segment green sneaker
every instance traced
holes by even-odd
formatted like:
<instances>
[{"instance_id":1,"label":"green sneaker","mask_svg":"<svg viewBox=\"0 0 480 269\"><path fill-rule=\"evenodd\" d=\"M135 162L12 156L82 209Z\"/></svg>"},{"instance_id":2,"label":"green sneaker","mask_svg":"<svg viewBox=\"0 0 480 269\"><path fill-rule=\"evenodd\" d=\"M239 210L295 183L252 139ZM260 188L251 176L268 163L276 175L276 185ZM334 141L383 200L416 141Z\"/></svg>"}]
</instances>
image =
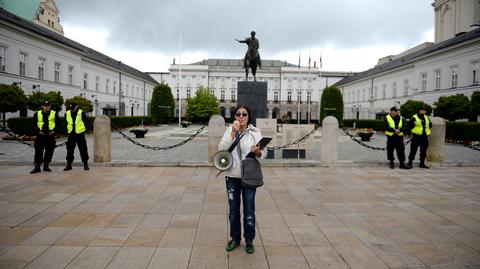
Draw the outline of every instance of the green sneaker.
<instances>
[{"instance_id":1,"label":"green sneaker","mask_svg":"<svg viewBox=\"0 0 480 269\"><path fill-rule=\"evenodd\" d=\"M227 244L226 249L227 251L231 251L235 249L236 247L240 245L240 242L238 242L232 239L233 240L230 240Z\"/></svg>"},{"instance_id":2,"label":"green sneaker","mask_svg":"<svg viewBox=\"0 0 480 269\"><path fill-rule=\"evenodd\" d=\"M254 252L255 250L254 246L252 242L246 242L246 248L245 248L247 253L250 254Z\"/></svg>"}]
</instances>

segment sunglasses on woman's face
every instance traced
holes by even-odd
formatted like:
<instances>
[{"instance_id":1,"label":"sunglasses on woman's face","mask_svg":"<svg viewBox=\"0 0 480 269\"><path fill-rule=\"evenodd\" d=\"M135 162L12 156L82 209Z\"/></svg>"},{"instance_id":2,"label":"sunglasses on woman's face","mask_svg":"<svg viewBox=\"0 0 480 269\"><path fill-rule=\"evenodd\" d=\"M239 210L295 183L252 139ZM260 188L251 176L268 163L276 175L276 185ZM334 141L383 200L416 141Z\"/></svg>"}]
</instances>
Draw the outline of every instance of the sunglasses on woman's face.
<instances>
[{"instance_id":1,"label":"sunglasses on woman's face","mask_svg":"<svg viewBox=\"0 0 480 269\"><path fill-rule=\"evenodd\" d=\"M238 117L242 116L243 117L247 117L248 115L248 113L244 112L243 113L237 112L235 115Z\"/></svg>"}]
</instances>

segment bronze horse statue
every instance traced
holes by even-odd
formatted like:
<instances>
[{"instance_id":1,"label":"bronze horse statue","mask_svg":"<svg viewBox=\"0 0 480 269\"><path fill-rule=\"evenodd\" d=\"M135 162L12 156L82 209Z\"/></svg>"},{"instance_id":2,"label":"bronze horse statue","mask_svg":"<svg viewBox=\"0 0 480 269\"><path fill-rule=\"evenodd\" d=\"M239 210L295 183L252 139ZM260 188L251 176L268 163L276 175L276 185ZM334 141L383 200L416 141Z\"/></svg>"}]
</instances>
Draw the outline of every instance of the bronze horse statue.
<instances>
[{"instance_id":1,"label":"bronze horse statue","mask_svg":"<svg viewBox=\"0 0 480 269\"><path fill-rule=\"evenodd\" d=\"M248 45L248 49L246 54L244 58L244 63L243 63L245 70L246 76L246 80L248 80L249 67L251 69L253 77L254 77L254 81L256 81L256 73L257 67L261 67L261 61L259 53L258 54L259 44L258 39L255 38L255 33L253 30L251 33L251 37L249 38L245 38L245 40L240 40L236 39L237 41L241 43L245 43Z\"/></svg>"}]
</instances>

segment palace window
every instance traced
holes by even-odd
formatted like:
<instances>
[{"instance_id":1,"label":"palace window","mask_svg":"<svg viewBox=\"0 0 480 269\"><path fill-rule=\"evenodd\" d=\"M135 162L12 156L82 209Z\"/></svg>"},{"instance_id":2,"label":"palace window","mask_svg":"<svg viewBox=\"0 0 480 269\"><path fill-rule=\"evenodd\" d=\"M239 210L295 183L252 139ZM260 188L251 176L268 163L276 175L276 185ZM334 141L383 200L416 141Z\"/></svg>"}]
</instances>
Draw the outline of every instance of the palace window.
<instances>
[{"instance_id":1,"label":"palace window","mask_svg":"<svg viewBox=\"0 0 480 269\"><path fill-rule=\"evenodd\" d=\"M88 73L84 73L83 78L83 89L88 89Z\"/></svg>"},{"instance_id":2,"label":"palace window","mask_svg":"<svg viewBox=\"0 0 480 269\"><path fill-rule=\"evenodd\" d=\"M39 58L38 67L38 79L43 80L45 79L45 59L43 58Z\"/></svg>"},{"instance_id":3,"label":"palace window","mask_svg":"<svg viewBox=\"0 0 480 269\"><path fill-rule=\"evenodd\" d=\"M472 69L473 85L479 85L480 83L480 62L478 61L472 63Z\"/></svg>"},{"instance_id":4,"label":"palace window","mask_svg":"<svg viewBox=\"0 0 480 269\"><path fill-rule=\"evenodd\" d=\"M382 99L385 99L386 97L386 84L381 85L383 86L382 91Z\"/></svg>"},{"instance_id":5,"label":"palace window","mask_svg":"<svg viewBox=\"0 0 480 269\"><path fill-rule=\"evenodd\" d=\"M396 97L397 95L397 83L395 82L392 83L393 93L393 97Z\"/></svg>"},{"instance_id":6,"label":"palace window","mask_svg":"<svg viewBox=\"0 0 480 269\"><path fill-rule=\"evenodd\" d=\"M19 57L19 75L22 76L26 76L26 70L27 54L22 52L20 52Z\"/></svg>"},{"instance_id":7,"label":"palace window","mask_svg":"<svg viewBox=\"0 0 480 269\"><path fill-rule=\"evenodd\" d=\"M451 70L451 88L456 88L458 85L458 67L452 67Z\"/></svg>"},{"instance_id":8,"label":"palace window","mask_svg":"<svg viewBox=\"0 0 480 269\"><path fill-rule=\"evenodd\" d=\"M74 68L73 66L69 66L68 69L68 83L69 85L73 85L73 78Z\"/></svg>"},{"instance_id":9,"label":"palace window","mask_svg":"<svg viewBox=\"0 0 480 269\"><path fill-rule=\"evenodd\" d=\"M435 89L437 90L441 88L441 71L439 70L435 70Z\"/></svg>"},{"instance_id":10,"label":"palace window","mask_svg":"<svg viewBox=\"0 0 480 269\"><path fill-rule=\"evenodd\" d=\"M312 92L311 91L307 91L307 102L311 102L311 98Z\"/></svg>"},{"instance_id":11,"label":"palace window","mask_svg":"<svg viewBox=\"0 0 480 269\"><path fill-rule=\"evenodd\" d=\"M225 89L221 89L220 100L220 101L224 102L222 101L225 101Z\"/></svg>"},{"instance_id":12,"label":"palace window","mask_svg":"<svg viewBox=\"0 0 480 269\"><path fill-rule=\"evenodd\" d=\"M110 85L109 86L110 80L108 79L106 79L105 84L105 89L106 93L109 93L109 89Z\"/></svg>"},{"instance_id":13,"label":"palace window","mask_svg":"<svg viewBox=\"0 0 480 269\"><path fill-rule=\"evenodd\" d=\"M279 91L278 90L274 90L274 102L278 102L279 100Z\"/></svg>"},{"instance_id":14,"label":"palace window","mask_svg":"<svg viewBox=\"0 0 480 269\"><path fill-rule=\"evenodd\" d=\"M297 92L297 102L300 102L301 104L302 98L302 93L300 88Z\"/></svg>"},{"instance_id":15,"label":"palace window","mask_svg":"<svg viewBox=\"0 0 480 269\"><path fill-rule=\"evenodd\" d=\"M292 91L290 90L288 91L287 92L287 102L291 102L292 100Z\"/></svg>"},{"instance_id":16,"label":"palace window","mask_svg":"<svg viewBox=\"0 0 480 269\"><path fill-rule=\"evenodd\" d=\"M0 46L0 72L5 72L6 70L6 61L7 57L6 52L7 54L7 48L2 46Z\"/></svg>"},{"instance_id":17,"label":"palace window","mask_svg":"<svg viewBox=\"0 0 480 269\"><path fill-rule=\"evenodd\" d=\"M54 66L54 78L55 82L60 82L60 63L55 63Z\"/></svg>"},{"instance_id":18,"label":"palace window","mask_svg":"<svg viewBox=\"0 0 480 269\"><path fill-rule=\"evenodd\" d=\"M99 85L100 77L98 76L96 76L95 86L95 90L98 91L99 89Z\"/></svg>"},{"instance_id":19,"label":"palace window","mask_svg":"<svg viewBox=\"0 0 480 269\"><path fill-rule=\"evenodd\" d=\"M408 95L409 87L409 80L404 80L404 96L407 96Z\"/></svg>"},{"instance_id":20,"label":"palace window","mask_svg":"<svg viewBox=\"0 0 480 269\"><path fill-rule=\"evenodd\" d=\"M427 73L422 73L421 76L421 92L422 92L426 91L427 85Z\"/></svg>"},{"instance_id":21,"label":"palace window","mask_svg":"<svg viewBox=\"0 0 480 269\"><path fill-rule=\"evenodd\" d=\"M233 89L231 91L231 101L235 102L236 100L236 91L237 90Z\"/></svg>"}]
</instances>

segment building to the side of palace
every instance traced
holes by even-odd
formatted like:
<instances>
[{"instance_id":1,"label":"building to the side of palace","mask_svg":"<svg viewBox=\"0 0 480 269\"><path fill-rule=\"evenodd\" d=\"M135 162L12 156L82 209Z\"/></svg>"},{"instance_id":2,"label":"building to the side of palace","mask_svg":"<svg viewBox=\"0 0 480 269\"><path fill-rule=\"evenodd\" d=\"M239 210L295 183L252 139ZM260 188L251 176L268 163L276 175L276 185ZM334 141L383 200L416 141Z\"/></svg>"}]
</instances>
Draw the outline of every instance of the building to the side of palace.
<instances>
[{"instance_id":1,"label":"building to the side of palace","mask_svg":"<svg viewBox=\"0 0 480 269\"><path fill-rule=\"evenodd\" d=\"M293 119L297 119L298 113L301 120L317 120L319 116L319 104L321 93L325 86L331 85L352 74L344 72L321 71L315 64L311 67L294 65L281 60L262 60L262 68L257 70L257 81L267 82L267 104L269 118L280 118L285 112ZM181 66L181 87L180 83L180 65L174 63L170 66L169 73L148 73L158 81L169 84L176 102L177 117L179 112L178 106L180 102L183 117L186 111L186 100L194 95L199 87L208 87L219 101L222 115L227 118L231 118L236 105L237 91L237 82L246 80L242 59L209 59ZM252 75L249 73L249 80L253 80Z\"/></svg>"},{"instance_id":2,"label":"building to the side of palace","mask_svg":"<svg viewBox=\"0 0 480 269\"><path fill-rule=\"evenodd\" d=\"M436 0L432 5L435 11L435 43L424 43L398 55L388 56L380 59L378 64L373 68L346 78L336 84L342 92L344 101L344 118L371 119L378 118L388 113L390 107L394 106L398 107L409 99L420 100L432 105L442 96L462 94L470 97L474 91L480 91L480 0Z\"/></svg>"},{"instance_id":3,"label":"building to the side of palace","mask_svg":"<svg viewBox=\"0 0 480 269\"><path fill-rule=\"evenodd\" d=\"M0 84L11 84L16 83L27 95L39 90L43 92L60 91L64 99L80 95L92 101L94 105L93 116L101 114L135 116L148 114L148 109L154 87L158 84L151 76L65 37L54 29L56 24L48 26L13 14L5 9L0 8ZM32 2L40 2L47 7L38 6L48 15L48 7L54 4L52 0L44 1L37 0ZM18 113L12 113L7 117L19 115ZM8 2L12 0L4 0L0 3ZM19 113L24 115L25 111Z\"/></svg>"}]
</instances>

